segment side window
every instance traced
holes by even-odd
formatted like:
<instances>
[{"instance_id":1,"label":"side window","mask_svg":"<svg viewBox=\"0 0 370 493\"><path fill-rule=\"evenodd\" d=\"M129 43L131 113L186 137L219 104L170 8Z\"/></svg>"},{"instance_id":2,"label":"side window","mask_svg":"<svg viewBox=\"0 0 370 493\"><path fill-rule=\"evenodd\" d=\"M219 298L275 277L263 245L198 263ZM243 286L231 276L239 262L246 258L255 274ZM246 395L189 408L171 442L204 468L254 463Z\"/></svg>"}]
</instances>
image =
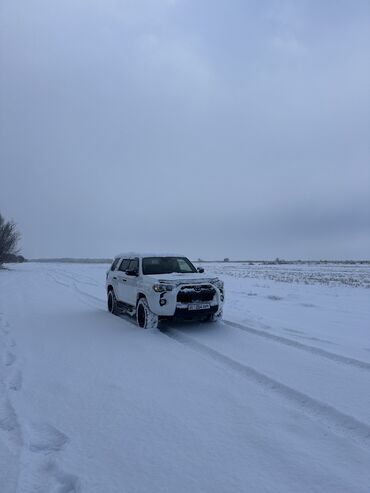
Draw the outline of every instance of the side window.
<instances>
[{"instance_id":1,"label":"side window","mask_svg":"<svg viewBox=\"0 0 370 493\"><path fill-rule=\"evenodd\" d=\"M113 271L115 270L120 259L118 258L116 258L113 262L111 266L110 270Z\"/></svg>"},{"instance_id":2,"label":"side window","mask_svg":"<svg viewBox=\"0 0 370 493\"><path fill-rule=\"evenodd\" d=\"M129 259L123 259L119 267L119 271L125 272L126 271L129 264Z\"/></svg>"},{"instance_id":3,"label":"side window","mask_svg":"<svg viewBox=\"0 0 370 493\"><path fill-rule=\"evenodd\" d=\"M138 259L133 259L132 261L131 259L127 270L131 271L135 271L138 272L139 268L139 266Z\"/></svg>"}]
</instances>

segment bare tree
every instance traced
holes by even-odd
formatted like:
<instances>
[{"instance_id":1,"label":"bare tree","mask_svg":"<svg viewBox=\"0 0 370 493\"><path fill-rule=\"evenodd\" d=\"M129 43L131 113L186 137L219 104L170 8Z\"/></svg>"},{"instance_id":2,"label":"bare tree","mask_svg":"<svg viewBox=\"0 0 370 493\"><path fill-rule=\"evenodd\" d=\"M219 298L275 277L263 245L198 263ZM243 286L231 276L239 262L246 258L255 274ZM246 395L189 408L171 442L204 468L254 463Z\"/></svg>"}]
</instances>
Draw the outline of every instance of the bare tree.
<instances>
[{"instance_id":1,"label":"bare tree","mask_svg":"<svg viewBox=\"0 0 370 493\"><path fill-rule=\"evenodd\" d=\"M10 256L15 255L19 252L17 246L20 239L20 235L16 228L16 224L12 221L6 221L0 213L0 265L9 259Z\"/></svg>"}]
</instances>

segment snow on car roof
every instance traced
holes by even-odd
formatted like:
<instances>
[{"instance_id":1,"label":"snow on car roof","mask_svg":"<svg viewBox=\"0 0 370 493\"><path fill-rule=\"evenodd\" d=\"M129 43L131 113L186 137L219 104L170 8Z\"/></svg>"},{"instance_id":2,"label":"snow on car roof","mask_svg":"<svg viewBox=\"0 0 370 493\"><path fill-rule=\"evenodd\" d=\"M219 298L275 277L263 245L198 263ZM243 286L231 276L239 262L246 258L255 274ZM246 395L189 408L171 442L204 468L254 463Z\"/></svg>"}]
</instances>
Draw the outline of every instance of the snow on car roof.
<instances>
[{"instance_id":1,"label":"snow on car roof","mask_svg":"<svg viewBox=\"0 0 370 493\"><path fill-rule=\"evenodd\" d=\"M127 258L136 257L142 258L147 257L185 257L187 256L181 254L175 253L167 253L149 252L142 253L144 252L124 252L126 253L121 253L115 256L115 258L119 258L123 257Z\"/></svg>"}]
</instances>

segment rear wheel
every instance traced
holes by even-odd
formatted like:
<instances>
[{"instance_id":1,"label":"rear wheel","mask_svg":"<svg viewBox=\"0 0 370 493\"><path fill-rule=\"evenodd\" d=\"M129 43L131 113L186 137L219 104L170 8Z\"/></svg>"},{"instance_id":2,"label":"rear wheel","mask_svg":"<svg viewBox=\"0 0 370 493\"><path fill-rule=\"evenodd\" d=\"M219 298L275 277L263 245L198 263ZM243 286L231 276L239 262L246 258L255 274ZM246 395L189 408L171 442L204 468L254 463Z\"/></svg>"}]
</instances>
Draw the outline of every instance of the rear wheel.
<instances>
[{"instance_id":1,"label":"rear wheel","mask_svg":"<svg viewBox=\"0 0 370 493\"><path fill-rule=\"evenodd\" d=\"M137 323L141 328L148 329L154 329L158 328L158 316L151 311L146 298L141 298L138 302L136 311L136 315Z\"/></svg>"},{"instance_id":2,"label":"rear wheel","mask_svg":"<svg viewBox=\"0 0 370 493\"><path fill-rule=\"evenodd\" d=\"M108 311L112 314L116 314L117 312L117 301L113 290L110 290L108 293L107 303Z\"/></svg>"}]
</instances>

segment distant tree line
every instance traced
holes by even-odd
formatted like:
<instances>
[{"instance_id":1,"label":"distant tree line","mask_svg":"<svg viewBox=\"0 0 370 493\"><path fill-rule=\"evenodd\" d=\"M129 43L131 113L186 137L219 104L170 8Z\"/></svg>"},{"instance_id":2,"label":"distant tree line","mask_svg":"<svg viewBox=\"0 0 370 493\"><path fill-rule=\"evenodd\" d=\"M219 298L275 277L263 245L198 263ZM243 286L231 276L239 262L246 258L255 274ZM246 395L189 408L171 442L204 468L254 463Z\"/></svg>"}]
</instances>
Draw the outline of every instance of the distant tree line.
<instances>
[{"instance_id":1,"label":"distant tree line","mask_svg":"<svg viewBox=\"0 0 370 493\"><path fill-rule=\"evenodd\" d=\"M17 229L16 224L12 221L6 221L0 213L0 267L3 263L20 262L24 262L25 260L23 256L19 254L18 244L20 239L20 235Z\"/></svg>"},{"instance_id":2,"label":"distant tree line","mask_svg":"<svg viewBox=\"0 0 370 493\"><path fill-rule=\"evenodd\" d=\"M208 263L212 263L231 262L239 264L258 265L294 265L298 264L307 265L323 265L327 264L344 265L370 265L370 259L363 259L355 260L351 259L343 260L332 260L328 259L314 260L303 260L299 259L291 260L286 260L278 258L278 257L273 260L255 260L231 260L227 257L222 260L221 259L215 260L209 260L199 259L194 262Z\"/></svg>"},{"instance_id":3,"label":"distant tree line","mask_svg":"<svg viewBox=\"0 0 370 493\"><path fill-rule=\"evenodd\" d=\"M30 261L34 262L45 263L75 263L96 264L108 264L112 263L113 258L68 258L70 257L63 258L57 257L59 258L39 258L31 259Z\"/></svg>"}]
</instances>

